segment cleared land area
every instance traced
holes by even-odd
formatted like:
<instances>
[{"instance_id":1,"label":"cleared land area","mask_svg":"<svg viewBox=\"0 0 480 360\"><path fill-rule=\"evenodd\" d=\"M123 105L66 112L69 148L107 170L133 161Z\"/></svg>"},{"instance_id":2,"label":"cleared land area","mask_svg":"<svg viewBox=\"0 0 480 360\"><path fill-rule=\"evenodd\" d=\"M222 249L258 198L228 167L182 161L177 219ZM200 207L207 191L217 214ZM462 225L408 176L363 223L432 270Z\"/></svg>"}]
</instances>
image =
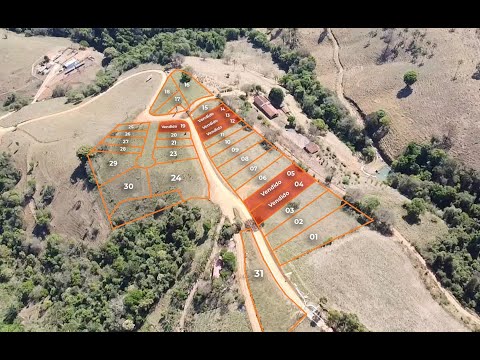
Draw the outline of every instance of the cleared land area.
<instances>
[{"instance_id":1,"label":"cleared land area","mask_svg":"<svg viewBox=\"0 0 480 360\"><path fill-rule=\"evenodd\" d=\"M468 331L465 327L448 313L432 298L403 249L395 238L389 238L367 229L363 229L347 236L343 239L284 266L283 270L290 275L291 280L312 299L318 299L323 296L327 297L329 306L357 314L360 320L369 330L378 331Z\"/></svg>"},{"instance_id":2,"label":"cleared land area","mask_svg":"<svg viewBox=\"0 0 480 360\"><path fill-rule=\"evenodd\" d=\"M246 275L249 287L260 322L264 331L289 331L294 329L300 319L305 315L302 310L288 298L282 291L276 283L274 278L264 261L255 240L250 231L245 231L241 233L243 245L245 250L245 267Z\"/></svg>"},{"instance_id":3,"label":"cleared land area","mask_svg":"<svg viewBox=\"0 0 480 360\"><path fill-rule=\"evenodd\" d=\"M194 198L208 199L209 191L209 185L206 179L195 148L191 140L188 125L183 121L167 120L159 123L126 123L118 125L101 141L101 145L106 139L112 138L122 140L120 146L97 145L88 155L88 163L95 177L108 218L114 228L159 212L175 204ZM170 145L165 147L154 147L162 136L170 136ZM143 141L143 146L134 146L123 143L130 140ZM180 146L176 143L179 133L188 144Z\"/></svg>"},{"instance_id":4,"label":"cleared land area","mask_svg":"<svg viewBox=\"0 0 480 360\"><path fill-rule=\"evenodd\" d=\"M28 37L4 30L7 35L7 39L0 39L0 100L1 104L9 93L14 92L29 97L33 97L42 81L32 76L32 66L37 60L40 61L43 56L50 52L55 51L74 44L69 39L53 37L42 37L38 36L32 37Z\"/></svg>"},{"instance_id":5,"label":"cleared land area","mask_svg":"<svg viewBox=\"0 0 480 360\"><path fill-rule=\"evenodd\" d=\"M479 61L480 49L480 33L475 29L443 29L439 28L419 29L332 29L340 45L340 58L345 70L344 85L346 96L354 100L366 114L383 108L392 119L391 131L382 140L380 144L383 151L391 158L396 158L410 141L428 142L432 135L442 136L447 135L453 143L450 151L453 155L475 169L480 169L480 159L477 155L480 150L478 119L480 115L480 103L479 81L471 78ZM407 70L416 70L419 75L411 93L404 90L403 75ZM396 49L399 55L389 54L387 47ZM379 62L385 51L388 60Z\"/></svg>"}]
</instances>

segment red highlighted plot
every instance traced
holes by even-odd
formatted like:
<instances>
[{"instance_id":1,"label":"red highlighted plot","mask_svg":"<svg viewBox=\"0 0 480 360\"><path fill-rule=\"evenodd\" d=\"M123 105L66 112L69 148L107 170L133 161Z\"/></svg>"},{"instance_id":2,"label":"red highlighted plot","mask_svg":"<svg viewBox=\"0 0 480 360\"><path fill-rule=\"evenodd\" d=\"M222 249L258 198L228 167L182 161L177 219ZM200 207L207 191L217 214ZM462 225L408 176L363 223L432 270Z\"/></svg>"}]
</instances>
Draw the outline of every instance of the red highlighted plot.
<instances>
[{"instance_id":1,"label":"red highlighted plot","mask_svg":"<svg viewBox=\"0 0 480 360\"><path fill-rule=\"evenodd\" d=\"M316 181L310 175L304 172L296 165L292 164L269 182L246 199L244 201L252 216L257 223L260 224L282 208L285 205Z\"/></svg>"},{"instance_id":2,"label":"red highlighted plot","mask_svg":"<svg viewBox=\"0 0 480 360\"><path fill-rule=\"evenodd\" d=\"M212 110L199 117L194 120L194 124L196 128L201 140L205 141L214 136L220 134L227 129L241 121L242 120L225 105L221 104Z\"/></svg>"},{"instance_id":3,"label":"red highlighted plot","mask_svg":"<svg viewBox=\"0 0 480 360\"><path fill-rule=\"evenodd\" d=\"M181 132L190 131L189 126L187 122L182 120L167 120L169 121L164 121L160 123L159 122L158 133L167 132Z\"/></svg>"}]
</instances>

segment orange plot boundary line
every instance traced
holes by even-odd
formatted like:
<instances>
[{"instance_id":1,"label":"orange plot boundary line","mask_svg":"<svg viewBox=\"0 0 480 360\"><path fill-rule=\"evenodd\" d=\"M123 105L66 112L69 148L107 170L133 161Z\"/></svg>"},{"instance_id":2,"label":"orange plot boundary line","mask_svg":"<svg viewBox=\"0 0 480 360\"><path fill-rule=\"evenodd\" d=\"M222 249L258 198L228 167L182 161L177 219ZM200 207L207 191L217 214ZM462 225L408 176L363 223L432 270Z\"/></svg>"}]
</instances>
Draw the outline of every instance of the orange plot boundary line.
<instances>
[{"instance_id":1,"label":"orange plot boundary line","mask_svg":"<svg viewBox=\"0 0 480 360\"><path fill-rule=\"evenodd\" d=\"M247 271L247 263L246 259L247 253L246 251L245 240L242 233L249 232L254 243L257 251L259 253L263 263L268 270L276 285L281 291L297 308L304 315L294 323L288 330L288 333L292 331L304 320L307 315L303 308L296 303L283 289L278 282L265 259L259 247L253 232L251 229L246 230L240 230L240 236L244 250L244 275L246 280L250 298L254 307L255 312L261 328L263 333L265 330L261 321L261 316L260 316L251 290L250 283Z\"/></svg>"}]
</instances>

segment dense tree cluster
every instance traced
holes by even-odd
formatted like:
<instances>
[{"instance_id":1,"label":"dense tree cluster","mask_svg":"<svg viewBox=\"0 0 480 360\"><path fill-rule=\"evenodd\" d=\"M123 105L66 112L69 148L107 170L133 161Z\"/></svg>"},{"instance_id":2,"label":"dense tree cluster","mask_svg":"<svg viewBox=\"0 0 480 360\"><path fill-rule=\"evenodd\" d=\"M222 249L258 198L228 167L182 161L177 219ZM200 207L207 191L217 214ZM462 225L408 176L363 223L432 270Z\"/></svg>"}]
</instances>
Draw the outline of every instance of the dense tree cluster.
<instances>
[{"instance_id":1,"label":"dense tree cluster","mask_svg":"<svg viewBox=\"0 0 480 360\"><path fill-rule=\"evenodd\" d=\"M8 307L5 318L0 319L0 329L6 331L21 329L17 316L21 309L30 305L38 306L42 328L65 331L86 330L93 331L116 330L133 330L142 325L146 316L165 291L173 286L178 276L189 269L194 248L205 239L202 214L199 208L182 205L167 210L155 220L151 218L125 227L112 233L107 242L99 248L88 248L80 243L61 238L54 234L47 236L45 240L28 239L23 229L22 212L23 195L14 190L21 174L12 166L9 155L0 154L0 283L16 300ZM49 215L41 213L39 221L48 221ZM234 259L229 262L233 268Z\"/></svg>"},{"instance_id":2,"label":"dense tree cluster","mask_svg":"<svg viewBox=\"0 0 480 360\"><path fill-rule=\"evenodd\" d=\"M403 155L393 162L392 167L394 171L389 177L389 184L397 189L406 196L414 200L407 209L414 217L423 207L421 200L431 204L439 209L444 220L450 228L448 235L426 249L423 254L444 286L450 289L456 297L466 305L480 313L480 175L473 170L466 167L446 154L438 142L432 140L430 144L421 145L414 143L409 144Z\"/></svg>"},{"instance_id":3,"label":"dense tree cluster","mask_svg":"<svg viewBox=\"0 0 480 360\"><path fill-rule=\"evenodd\" d=\"M328 311L328 317L326 322L328 326L329 326L336 332L368 332L367 328L360 322L357 315L352 313L346 313L341 311L333 310Z\"/></svg>"}]
</instances>

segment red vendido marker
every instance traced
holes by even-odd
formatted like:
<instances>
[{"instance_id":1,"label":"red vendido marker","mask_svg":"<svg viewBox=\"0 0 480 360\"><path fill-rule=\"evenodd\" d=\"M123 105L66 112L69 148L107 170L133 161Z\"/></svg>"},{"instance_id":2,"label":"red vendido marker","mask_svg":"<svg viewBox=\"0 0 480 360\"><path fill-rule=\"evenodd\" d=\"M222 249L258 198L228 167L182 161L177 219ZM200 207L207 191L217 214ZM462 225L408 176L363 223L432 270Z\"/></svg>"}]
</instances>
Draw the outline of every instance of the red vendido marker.
<instances>
[{"instance_id":1,"label":"red vendido marker","mask_svg":"<svg viewBox=\"0 0 480 360\"><path fill-rule=\"evenodd\" d=\"M314 178L300 169L297 165L292 164L280 173L254 193L244 200L245 205L246 205L255 221L260 224L278 211L283 209L286 205L315 182Z\"/></svg>"}]
</instances>

